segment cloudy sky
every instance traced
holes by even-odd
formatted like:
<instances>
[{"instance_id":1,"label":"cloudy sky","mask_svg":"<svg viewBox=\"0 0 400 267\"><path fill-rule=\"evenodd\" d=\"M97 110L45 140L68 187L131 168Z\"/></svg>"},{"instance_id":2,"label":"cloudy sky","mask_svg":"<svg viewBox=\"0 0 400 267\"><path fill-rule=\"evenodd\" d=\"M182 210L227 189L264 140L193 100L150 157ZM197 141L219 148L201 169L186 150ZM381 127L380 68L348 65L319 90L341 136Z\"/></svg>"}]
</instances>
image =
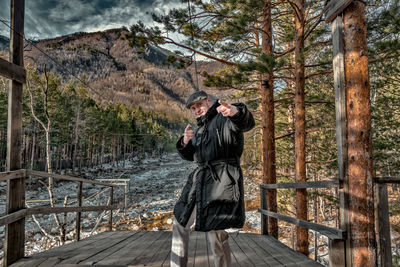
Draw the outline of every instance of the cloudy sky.
<instances>
[{"instance_id":1,"label":"cloudy sky","mask_svg":"<svg viewBox=\"0 0 400 267\"><path fill-rule=\"evenodd\" d=\"M81 31L86 32L98 31L125 26L128 27L140 20L148 24L153 25L150 13L155 12L167 13L170 9L184 5L179 0L25 0L25 34L28 39L40 39L49 38ZM0 0L0 20L10 21L10 0ZM9 36L9 30L4 24L0 23L0 35Z\"/></svg>"}]
</instances>

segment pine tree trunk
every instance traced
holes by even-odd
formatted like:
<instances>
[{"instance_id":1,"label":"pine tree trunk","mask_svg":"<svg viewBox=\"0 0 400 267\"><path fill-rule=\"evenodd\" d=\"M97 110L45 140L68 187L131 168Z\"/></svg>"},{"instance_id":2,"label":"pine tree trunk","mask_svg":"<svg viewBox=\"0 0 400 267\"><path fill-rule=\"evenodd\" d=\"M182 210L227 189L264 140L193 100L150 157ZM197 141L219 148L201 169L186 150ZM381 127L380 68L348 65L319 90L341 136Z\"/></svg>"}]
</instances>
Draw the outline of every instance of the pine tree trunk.
<instances>
[{"instance_id":1,"label":"pine tree trunk","mask_svg":"<svg viewBox=\"0 0 400 267\"><path fill-rule=\"evenodd\" d=\"M276 170L275 147L274 108L274 92L273 88L274 84L273 77L273 72L271 69L270 71L262 75L261 93L262 121L262 161L263 183L268 184L276 184ZM271 0L265 0L264 15L262 26L262 53L273 56L272 37L272 26L271 9L272 5ZM277 212L276 189L268 189L267 204L269 210L273 212ZM277 219L268 216L268 234L278 239L278 228Z\"/></svg>"},{"instance_id":2,"label":"pine tree trunk","mask_svg":"<svg viewBox=\"0 0 400 267\"><path fill-rule=\"evenodd\" d=\"M92 144L91 159L91 165L92 169L94 165L94 162L96 154L95 155L96 149L96 135L93 135Z\"/></svg>"},{"instance_id":3,"label":"pine tree trunk","mask_svg":"<svg viewBox=\"0 0 400 267\"><path fill-rule=\"evenodd\" d=\"M306 182L305 150L305 139L306 135L305 130L305 80L304 49L304 27L305 23L304 14L304 0L296 0L296 4L297 9L295 13L295 28L296 32L295 37L295 176L297 182ZM307 215L308 211L307 204L307 193L306 189L296 189L296 210L297 218L303 220L307 220ZM306 255L309 253L308 229L300 227L297 227L296 240L296 250Z\"/></svg>"},{"instance_id":4,"label":"pine tree trunk","mask_svg":"<svg viewBox=\"0 0 400 267\"><path fill-rule=\"evenodd\" d=\"M72 171L75 172L77 158L78 152L79 133L79 129L80 113L80 106L78 106L75 123L75 128L74 135L75 133L74 146L72 160Z\"/></svg>"},{"instance_id":5,"label":"pine tree trunk","mask_svg":"<svg viewBox=\"0 0 400 267\"><path fill-rule=\"evenodd\" d=\"M352 253L352 266L359 266L368 267L376 266L377 262L375 233L374 226L374 202L372 152L372 139L371 124L370 101L370 87L368 69L367 42L366 36L367 32L365 21L365 2L359 1L354 1L344 12L345 75L347 120L348 148L347 154L348 158L348 166L347 171L349 187L349 204L350 236Z\"/></svg>"},{"instance_id":6,"label":"pine tree trunk","mask_svg":"<svg viewBox=\"0 0 400 267\"><path fill-rule=\"evenodd\" d=\"M104 160L105 144L105 135L103 134L102 138L102 142L100 156L100 164L103 164Z\"/></svg>"}]
</instances>

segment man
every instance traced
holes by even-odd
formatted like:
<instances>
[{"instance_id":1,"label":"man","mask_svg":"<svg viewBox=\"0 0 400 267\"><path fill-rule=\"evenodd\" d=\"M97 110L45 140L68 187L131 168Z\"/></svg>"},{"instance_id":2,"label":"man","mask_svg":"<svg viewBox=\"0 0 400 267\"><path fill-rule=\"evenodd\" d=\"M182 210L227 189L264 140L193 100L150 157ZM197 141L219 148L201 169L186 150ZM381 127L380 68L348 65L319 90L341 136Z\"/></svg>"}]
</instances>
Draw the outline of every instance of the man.
<instances>
[{"instance_id":1,"label":"man","mask_svg":"<svg viewBox=\"0 0 400 267\"><path fill-rule=\"evenodd\" d=\"M171 266L186 266L187 262L190 227L195 222L194 230L206 232L214 258L214 266L231 266L231 255L228 240L228 233L223 229L232 228L241 228L245 220L243 183L242 172L240 166L240 158L243 151L244 138L242 133L253 128L255 123L252 115L244 104L240 103L230 104L220 100L213 104L205 91L197 91L188 98L186 106L196 118L198 127L194 130L191 125L187 125L183 136L177 141L177 150L183 159L196 162L198 167L190 174L179 199L175 205L174 210L173 236L171 254Z\"/></svg>"}]
</instances>

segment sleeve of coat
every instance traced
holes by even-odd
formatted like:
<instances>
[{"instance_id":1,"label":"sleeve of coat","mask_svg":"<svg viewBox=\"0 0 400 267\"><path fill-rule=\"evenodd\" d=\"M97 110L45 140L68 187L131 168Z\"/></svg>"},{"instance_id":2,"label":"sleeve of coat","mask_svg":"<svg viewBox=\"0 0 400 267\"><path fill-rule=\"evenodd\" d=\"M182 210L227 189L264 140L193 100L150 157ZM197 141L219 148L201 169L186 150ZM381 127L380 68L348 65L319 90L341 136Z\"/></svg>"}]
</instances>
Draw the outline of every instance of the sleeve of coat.
<instances>
[{"instance_id":1,"label":"sleeve of coat","mask_svg":"<svg viewBox=\"0 0 400 267\"><path fill-rule=\"evenodd\" d=\"M235 106L238 110L238 113L228 119L231 121L234 130L239 131L245 132L250 130L255 126L255 122L252 114L247 108L245 104L241 103L235 103L231 105Z\"/></svg>"},{"instance_id":2,"label":"sleeve of coat","mask_svg":"<svg viewBox=\"0 0 400 267\"><path fill-rule=\"evenodd\" d=\"M185 147L183 144L183 135L178 141L176 145L176 147L178 152L181 157L182 158L189 161L194 161L194 154L195 150L193 146L191 140Z\"/></svg>"}]
</instances>

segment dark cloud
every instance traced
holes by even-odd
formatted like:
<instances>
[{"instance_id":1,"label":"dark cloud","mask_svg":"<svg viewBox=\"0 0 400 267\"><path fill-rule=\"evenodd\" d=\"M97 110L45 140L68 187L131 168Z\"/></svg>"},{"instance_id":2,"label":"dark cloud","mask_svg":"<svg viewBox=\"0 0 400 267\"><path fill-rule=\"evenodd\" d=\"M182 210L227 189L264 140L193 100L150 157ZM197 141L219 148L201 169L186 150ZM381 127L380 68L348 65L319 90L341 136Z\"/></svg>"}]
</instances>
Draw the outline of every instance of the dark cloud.
<instances>
[{"instance_id":1,"label":"dark cloud","mask_svg":"<svg viewBox=\"0 0 400 267\"><path fill-rule=\"evenodd\" d=\"M28 38L35 39L49 38L81 31L85 32L102 30L124 26L128 27L140 20L146 23L152 23L150 13L155 12L165 13L170 9L181 5L181 0L173 0L169 1L165 0L87 0L31 0L25 2L25 34ZM5 19L9 24L10 18L10 7L9 0L0 0L0 19ZM0 34L8 36L10 31L2 24L0 24Z\"/></svg>"}]
</instances>

